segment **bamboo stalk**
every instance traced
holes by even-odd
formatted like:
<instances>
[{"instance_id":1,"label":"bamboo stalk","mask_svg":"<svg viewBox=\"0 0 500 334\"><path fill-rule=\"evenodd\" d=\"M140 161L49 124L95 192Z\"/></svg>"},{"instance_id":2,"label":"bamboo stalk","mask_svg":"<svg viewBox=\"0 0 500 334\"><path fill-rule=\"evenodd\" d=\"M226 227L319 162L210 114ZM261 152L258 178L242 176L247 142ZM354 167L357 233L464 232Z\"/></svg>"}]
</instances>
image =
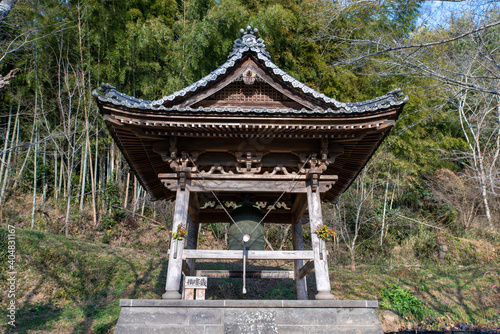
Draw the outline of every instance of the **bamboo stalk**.
<instances>
[{"instance_id":1,"label":"bamboo stalk","mask_svg":"<svg viewBox=\"0 0 500 334\"><path fill-rule=\"evenodd\" d=\"M82 156L82 160L80 172L81 184L80 201L80 205L79 207L81 212L83 210L85 194L86 181L87 169L88 148L88 147L89 146L85 145L84 146L84 153Z\"/></svg>"},{"instance_id":2,"label":"bamboo stalk","mask_svg":"<svg viewBox=\"0 0 500 334\"><path fill-rule=\"evenodd\" d=\"M58 186L57 188L58 182L57 184L58 176L58 153L56 149L54 152L54 197L56 202L57 202L59 193Z\"/></svg>"},{"instance_id":3,"label":"bamboo stalk","mask_svg":"<svg viewBox=\"0 0 500 334\"><path fill-rule=\"evenodd\" d=\"M35 218L36 198L37 194L37 158L38 144L35 144L34 155L34 165L33 172L34 170L33 185L34 189L33 192L32 213L31 225L31 229L33 229L34 228ZM38 137L37 128L35 124L35 133L36 131L35 137L35 141L38 141ZM36 111L35 113L35 119L36 117Z\"/></svg>"},{"instance_id":4,"label":"bamboo stalk","mask_svg":"<svg viewBox=\"0 0 500 334\"><path fill-rule=\"evenodd\" d=\"M123 204L123 208L125 209L127 208L128 200L129 189L130 175L132 173L128 172L127 177L127 179L125 187L125 198Z\"/></svg>"},{"instance_id":5,"label":"bamboo stalk","mask_svg":"<svg viewBox=\"0 0 500 334\"><path fill-rule=\"evenodd\" d=\"M6 168L5 160L6 160L8 146L10 133L12 118L12 103L10 106L8 121L5 139L4 144L1 161L0 174L0 185L4 179L4 172Z\"/></svg>"},{"instance_id":6,"label":"bamboo stalk","mask_svg":"<svg viewBox=\"0 0 500 334\"><path fill-rule=\"evenodd\" d=\"M14 124L13 134L11 138L11 142L7 160L5 174L3 180L2 187L0 195L0 208L4 200L6 188L9 181L9 175L11 167L12 156L16 150L17 142L13 141L19 139L19 121L20 105L18 102L18 108L15 119Z\"/></svg>"}]
</instances>

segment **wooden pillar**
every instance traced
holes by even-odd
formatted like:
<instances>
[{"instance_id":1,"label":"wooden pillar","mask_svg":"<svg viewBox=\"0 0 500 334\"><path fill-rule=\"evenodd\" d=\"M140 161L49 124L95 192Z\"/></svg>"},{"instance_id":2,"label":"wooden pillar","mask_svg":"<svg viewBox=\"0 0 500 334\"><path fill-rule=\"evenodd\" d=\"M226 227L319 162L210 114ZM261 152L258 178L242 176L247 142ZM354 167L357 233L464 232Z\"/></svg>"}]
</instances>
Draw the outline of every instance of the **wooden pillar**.
<instances>
[{"instance_id":1,"label":"wooden pillar","mask_svg":"<svg viewBox=\"0 0 500 334\"><path fill-rule=\"evenodd\" d=\"M200 209L198 195L197 193L191 192L189 197L188 226L188 233L187 240L186 249L197 249L198 238L199 230L199 215ZM191 277L196 275L195 263L196 265L196 259L187 259L186 263L190 269L188 273Z\"/></svg>"},{"instance_id":2,"label":"wooden pillar","mask_svg":"<svg viewBox=\"0 0 500 334\"><path fill-rule=\"evenodd\" d=\"M308 300L307 290L306 277L300 278L299 270L304 266L304 260L294 260L294 270L296 287L297 297L298 300ZM300 219L294 223L292 227L293 231L293 246L294 250L304 250L303 243L303 234L302 223Z\"/></svg>"},{"instance_id":3,"label":"wooden pillar","mask_svg":"<svg viewBox=\"0 0 500 334\"><path fill-rule=\"evenodd\" d=\"M172 237L171 242L166 283L166 291L162 296L163 299L181 299L181 294L179 293L182 270L182 254L184 247L185 239L181 240L176 240ZM181 188L177 189L173 221L172 230L175 233L180 225L186 227L188 217L189 197L190 190L186 187L183 191Z\"/></svg>"},{"instance_id":4,"label":"wooden pillar","mask_svg":"<svg viewBox=\"0 0 500 334\"><path fill-rule=\"evenodd\" d=\"M331 293L331 287L330 283L325 245L320 247L320 240L318 236L314 231L319 227L323 225L321 203L320 195L319 191L312 191L312 181L307 181L307 198L308 204L312 246L314 253L314 266L317 290L318 292L315 298L318 299L334 299L334 297Z\"/></svg>"},{"instance_id":5,"label":"wooden pillar","mask_svg":"<svg viewBox=\"0 0 500 334\"><path fill-rule=\"evenodd\" d=\"M189 215L188 216L188 234L187 238L186 249L197 249L198 235L199 227L199 223L195 222L194 223ZM189 268L189 275L191 276L195 276L196 274L195 264L196 260L194 259L187 259L186 262ZM197 220L196 217L195 220Z\"/></svg>"}]
</instances>

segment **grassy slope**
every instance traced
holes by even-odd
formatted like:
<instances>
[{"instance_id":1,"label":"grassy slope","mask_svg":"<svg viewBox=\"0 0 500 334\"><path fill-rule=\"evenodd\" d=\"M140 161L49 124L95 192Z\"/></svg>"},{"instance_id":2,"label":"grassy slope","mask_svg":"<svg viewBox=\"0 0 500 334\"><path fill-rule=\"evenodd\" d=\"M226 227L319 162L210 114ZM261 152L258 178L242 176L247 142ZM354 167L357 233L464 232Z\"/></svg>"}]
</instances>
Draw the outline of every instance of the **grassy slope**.
<instances>
[{"instance_id":1,"label":"grassy slope","mask_svg":"<svg viewBox=\"0 0 500 334\"><path fill-rule=\"evenodd\" d=\"M167 272L165 256L121 248L75 239L67 239L62 236L26 230L17 230L18 258L18 283L19 307L17 315L18 325L16 329L19 332L30 332L36 330L45 330L51 333L71 333L104 332L115 325L120 309L118 303L120 298L159 298L165 279L161 273ZM2 294L2 302L7 297ZM3 314L1 319L6 319Z\"/></svg>"},{"instance_id":2,"label":"grassy slope","mask_svg":"<svg viewBox=\"0 0 500 334\"><path fill-rule=\"evenodd\" d=\"M118 304L119 298L160 298L164 286L166 269L166 254L134 250L76 239L67 239L63 236L26 230L17 230L18 256L18 294L17 333L86 333L91 332L106 333L115 326L120 310ZM500 303L500 270L497 266L478 265L465 267L453 266L439 266L423 268L407 267L361 267L354 273L342 268L332 268L332 288L338 299L378 299L383 288L395 283L414 292L426 302L429 307L436 311L436 319L444 319L450 322L464 322L498 327ZM293 281L259 284L259 281L249 280L249 294L245 298L260 298L271 299L294 298ZM241 280L214 280L211 285L213 298L241 298ZM0 304L5 305L6 296L3 292ZM3 320L0 326L2 333L7 327ZM5 308L1 308L0 315L5 320ZM210 268L213 264L202 264L206 269ZM4 280L0 290L6 291Z\"/></svg>"}]
</instances>

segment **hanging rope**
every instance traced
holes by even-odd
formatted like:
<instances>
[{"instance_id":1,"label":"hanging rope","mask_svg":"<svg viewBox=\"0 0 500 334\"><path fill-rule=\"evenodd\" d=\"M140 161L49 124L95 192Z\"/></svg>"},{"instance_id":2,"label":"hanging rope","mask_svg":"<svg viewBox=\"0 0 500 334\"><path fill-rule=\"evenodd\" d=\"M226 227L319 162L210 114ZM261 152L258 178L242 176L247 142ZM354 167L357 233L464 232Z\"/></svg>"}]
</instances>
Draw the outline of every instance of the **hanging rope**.
<instances>
[{"instance_id":1,"label":"hanging rope","mask_svg":"<svg viewBox=\"0 0 500 334\"><path fill-rule=\"evenodd\" d=\"M219 204L221 206L228 216L233 224L235 224L238 229L243 236L244 233L234 220L225 207L225 206L220 200L213 190L210 189L210 191L215 198ZM194 162L188 154L188 157L190 161L196 169L197 173L202 177L203 181L207 182L203 175L198 168L198 167ZM202 183L202 187L206 190L205 186Z\"/></svg>"},{"instance_id":2,"label":"hanging rope","mask_svg":"<svg viewBox=\"0 0 500 334\"><path fill-rule=\"evenodd\" d=\"M255 231L257 227L261 224L268 215L275 207L285 193L290 192L296 187L298 183L294 183L297 178L300 174L300 173L303 169L312 156L310 154L309 156L303 164L293 179L292 179L290 188L287 192L287 190L283 191L276 201L274 203L269 209L263 217L250 233L250 235Z\"/></svg>"},{"instance_id":3,"label":"hanging rope","mask_svg":"<svg viewBox=\"0 0 500 334\"><path fill-rule=\"evenodd\" d=\"M252 234L268 215L276 206L281 199L285 193L290 192L296 187L297 183L295 183L296 179L297 179L307 163L310 160L311 156L310 154L309 156L303 164L293 179L292 178L290 189L283 191L278 198L258 223L249 234L245 234L239 226L234 220L227 210L224 205L212 189L209 190L215 198L219 204L227 214L231 221L237 228L240 232L242 236L243 246L243 282L242 293L245 294L247 293L246 286L246 266L247 254L248 250L247 247L247 243L250 239ZM206 184L206 180L196 164L194 162L188 154L188 158L195 168L197 172L201 177ZM202 183L202 187L206 190L206 188Z\"/></svg>"},{"instance_id":4,"label":"hanging rope","mask_svg":"<svg viewBox=\"0 0 500 334\"><path fill-rule=\"evenodd\" d=\"M290 192L297 186L296 180L300 175L300 174L310 159L312 155L310 155L303 164L293 179L292 178L290 189L283 191L278 198L270 208L259 222L249 234L251 235L264 220L268 215L276 206L285 193ZM210 191L215 198L219 204L224 210L230 219L232 223L236 225L243 237L245 234L232 217L220 200L213 190L210 189ZM197 173L200 175L204 182L207 182L203 175L198 168L198 167L194 162L188 154L188 157L190 161L196 169ZM206 190L204 185L201 186Z\"/></svg>"}]
</instances>

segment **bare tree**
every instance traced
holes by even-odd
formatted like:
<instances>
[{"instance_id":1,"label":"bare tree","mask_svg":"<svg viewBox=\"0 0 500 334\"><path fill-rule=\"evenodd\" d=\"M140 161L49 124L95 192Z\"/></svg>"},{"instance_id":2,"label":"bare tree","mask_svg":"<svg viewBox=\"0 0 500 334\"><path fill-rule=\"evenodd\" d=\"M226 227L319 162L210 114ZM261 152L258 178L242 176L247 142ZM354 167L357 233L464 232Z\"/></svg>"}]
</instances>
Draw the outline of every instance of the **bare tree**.
<instances>
[{"instance_id":1,"label":"bare tree","mask_svg":"<svg viewBox=\"0 0 500 334\"><path fill-rule=\"evenodd\" d=\"M437 196L441 204L442 202L446 203L459 213L459 221L462 225L461 228L468 229L473 225L477 212L481 204L481 194L477 191L473 190L470 185L474 181L469 179L466 175L459 175L447 169L441 169L428 178L427 183L433 194Z\"/></svg>"},{"instance_id":2,"label":"bare tree","mask_svg":"<svg viewBox=\"0 0 500 334\"><path fill-rule=\"evenodd\" d=\"M342 240L349 251L351 260L350 267L352 271L356 271L356 250L360 244L360 238L361 230L365 228L371 229L371 225L377 217L373 212L374 205L372 195L375 189L375 182L368 182L367 172L368 168L365 168L357 178L354 185L343 195L337 204L335 204L336 214L333 218L333 223L337 231L339 231L340 239ZM374 230L368 238L372 238L378 232ZM365 237L363 240L366 241Z\"/></svg>"},{"instance_id":3,"label":"bare tree","mask_svg":"<svg viewBox=\"0 0 500 334\"><path fill-rule=\"evenodd\" d=\"M323 20L324 28L316 38L329 45L335 45L335 51L341 55L332 65L353 67L362 65L363 70L371 70L373 75L384 76L398 75L416 77L426 77L436 82L436 86L444 100L441 106L448 107L452 104L462 127L463 134L469 147L469 151L457 154L458 161L465 163L473 170L475 183L481 194L485 217L492 228L499 219L493 216L492 203L498 200L497 190L500 171L498 161L500 154L500 38L500 1L473 0L464 2L461 11L448 14L442 13L438 15L434 13L425 17L421 15L418 22L413 22L413 28L401 27L396 24L372 24L373 28L362 31L363 27L339 22L348 15L369 15L370 11L379 10L382 15L390 15L384 12L384 1L347 1L326 5L332 14ZM416 10L415 2L409 2L400 8L403 14Z\"/></svg>"},{"instance_id":4,"label":"bare tree","mask_svg":"<svg viewBox=\"0 0 500 334\"><path fill-rule=\"evenodd\" d=\"M359 12L368 11L373 8L382 12L391 8L382 8L385 1L343 1L344 5L334 4L325 11L333 14L323 19L323 28L316 38L327 43L344 47L343 57L339 58L333 65L343 66L371 62L374 70L380 75L423 75L437 80L442 83L484 92L500 96L498 85L500 77L500 64L498 58L498 26L500 26L500 9L497 1L475 0L477 1L465 1L470 4L463 13L451 13L449 18L431 16L419 23L411 33L398 31L397 27L385 25L361 32L362 26L340 25L336 22L345 15L355 15ZM468 73L462 70L462 66L455 67L457 61L461 60L458 54L448 47L454 43L462 43L465 48L462 49L464 55L470 50L480 51L474 61L484 67L484 72L480 73L476 72ZM438 26L431 21L446 19L446 26ZM399 11L410 11L416 8L402 6ZM417 2L408 2L409 6Z\"/></svg>"},{"instance_id":5,"label":"bare tree","mask_svg":"<svg viewBox=\"0 0 500 334\"><path fill-rule=\"evenodd\" d=\"M464 136L469 147L469 151L458 153L460 157L466 157L462 161L468 162L467 167L471 170L475 180L479 187L486 216L491 228L494 228L493 219L491 211L491 197L497 197L496 189L499 185L498 174L499 170L498 159L500 152L499 138L500 134L500 128L498 111L499 106L497 97L483 92L472 92L469 90L465 89L457 92L457 98L454 102L459 114L460 122Z\"/></svg>"},{"instance_id":6,"label":"bare tree","mask_svg":"<svg viewBox=\"0 0 500 334\"><path fill-rule=\"evenodd\" d=\"M13 69L15 70L11 70L7 75L3 76L0 73L0 90L10 83L10 80L12 80L20 70L18 69Z\"/></svg>"}]
</instances>

